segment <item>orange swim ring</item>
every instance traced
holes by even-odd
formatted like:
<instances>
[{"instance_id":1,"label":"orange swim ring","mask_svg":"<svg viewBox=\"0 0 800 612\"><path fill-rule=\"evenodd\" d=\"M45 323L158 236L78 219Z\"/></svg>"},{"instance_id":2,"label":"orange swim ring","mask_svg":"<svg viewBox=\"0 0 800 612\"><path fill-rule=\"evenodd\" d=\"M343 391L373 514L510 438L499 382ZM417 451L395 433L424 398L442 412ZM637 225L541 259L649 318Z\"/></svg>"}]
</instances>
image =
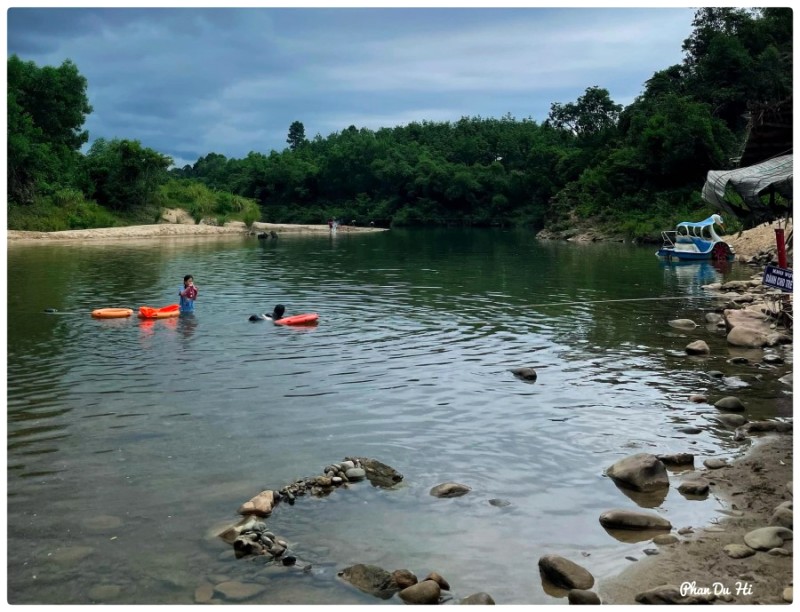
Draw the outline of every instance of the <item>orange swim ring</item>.
<instances>
[{"instance_id":1,"label":"orange swim ring","mask_svg":"<svg viewBox=\"0 0 800 612\"><path fill-rule=\"evenodd\" d=\"M101 309L96 309L91 312L91 316L95 318L122 318L129 317L133 314L133 310L129 308L99 308Z\"/></svg>"}]
</instances>

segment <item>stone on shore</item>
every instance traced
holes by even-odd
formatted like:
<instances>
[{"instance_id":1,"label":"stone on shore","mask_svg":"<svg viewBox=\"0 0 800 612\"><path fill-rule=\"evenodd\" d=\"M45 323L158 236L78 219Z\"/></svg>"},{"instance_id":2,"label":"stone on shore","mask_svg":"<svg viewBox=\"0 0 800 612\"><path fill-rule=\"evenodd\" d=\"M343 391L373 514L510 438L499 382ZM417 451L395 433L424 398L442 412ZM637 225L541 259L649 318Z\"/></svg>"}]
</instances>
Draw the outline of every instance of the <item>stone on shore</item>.
<instances>
[{"instance_id":1,"label":"stone on shore","mask_svg":"<svg viewBox=\"0 0 800 612\"><path fill-rule=\"evenodd\" d=\"M713 470L720 469L728 466L729 465L726 460L717 458L710 458L703 461L703 465L707 468Z\"/></svg>"},{"instance_id":2,"label":"stone on shore","mask_svg":"<svg viewBox=\"0 0 800 612\"><path fill-rule=\"evenodd\" d=\"M561 556L551 554L541 557L537 563L541 572L547 580L556 586L568 589L580 589L584 590L589 589L594 585L594 577L587 570L575 563Z\"/></svg>"},{"instance_id":3,"label":"stone on shore","mask_svg":"<svg viewBox=\"0 0 800 612\"><path fill-rule=\"evenodd\" d=\"M745 544L753 549L765 551L774 548L782 547L784 540L790 540L794 537L792 530L778 526L760 528L749 532L744 537Z\"/></svg>"},{"instance_id":4,"label":"stone on shore","mask_svg":"<svg viewBox=\"0 0 800 612\"><path fill-rule=\"evenodd\" d=\"M436 572L431 572L422 580L431 580L435 582L440 586L441 590L450 591L450 586L448 581Z\"/></svg>"},{"instance_id":5,"label":"stone on shore","mask_svg":"<svg viewBox=\"0 0 800 612\"><path fill-rule=\"evenodd\" d=\"M793 530L793 511L791 508L779 506L775 510L772 515L769 522L771 526L778 526Z\"/></svg>"},{"instance_id":6,"label":"stone on shore","mask_svg":"<svg viewBox=\"0 0 800 612\"><path fill-rule=\"evenodd\" d=\"M669 486L669 478L664 464L654 455L647 453L639 453L620 460L615 463L606 470L606 475L613 479L616 483L628 488L638 491L646 492L659 490Z\"/></svg>"},{"instance_id":7,"label":"stone on shore","mask_svg":"<svg viewBox=\"0 0 800 612\"><path fill-rule=\"evenodd\" d=\"M748 546L734 543L725 546L723 550L728 556L734 559L742 559L753 555L757 552Z\"/></svg>"},{"instance_id":8,"label":"stone on shore","mask_svg":"<svg viewBox=\"0 0 800 612\"><path fill-rule=\"evenodd\" d=\"M672 529L671 523L666 519L655 514L623 509L614 509L601 513L599 521L604 527L612 529L623 529L640 530L661 529L668 530Z\"/></svg>"},{"instance_id":9,"label":"stone on shore","mask_svg":"<svg viewBox=\"0 0 800 612\"><path fill-rule=\"evenodd\" d=\"M664 465L677 466L692 466L694 462L694 455L690 453L675 453L671 454L667 454L655 455Z\"/></svg>"},{"instance_id":10,"label":"stone on shore","mask_svg":"<svg viewBox=\"0 0 800 612\"><path fill-rule=\"evenodd\" d=\"M598 595L593 591L581 589L571 589L567 594L569 604L574 605L601 605L601 601Z\"/></svg>"},{"instance_id":11,"label":"stone on shore","mask_svg":"<svg viewBox=\"0 0 800 612\"><path fill-rule=\"evenodd\" d=\"M743 415L739 414L731 413L724 413L722 414L716 415L713 417L715 421L719 422L725 426L734 429L743 425L747 423L747 419Z\"/></svg>"},{"instance_id":12,"label":"stone on shore","mask_svg":"<svg viewBox=\"0 0 800 612\"><path fill-rule=\"evenodd\" d=\"M679 492L685 495L704 496L708 494L709 490L709 483L701 479L696 480L687 481L680 484L678 488Z\"/></svg>"},{"instance_id":13,"label":"stone on shore","mask_svg":"<svg viewBox=\"0 0 800 612\"><path fill-rule=\"evenodd\" d=\"M713 595L682 595L678 587L671 585L663 585L635 595L635 599L638 603L655 605L676 604L697 604L710 603L717 598Z\"/></svg>"},{"instance_id":14,"label":"stone on shore","mask_svg":"<svg viewBox=\"0 0 800 612\"><path fill-rule=\"evenodd\" d=\"M759 348L769 345L769 340L767 335L758 331L739 326L732 329L728 332L727 339L728 344L739 347L748 348Z\"/></svg>"}]
</instances>

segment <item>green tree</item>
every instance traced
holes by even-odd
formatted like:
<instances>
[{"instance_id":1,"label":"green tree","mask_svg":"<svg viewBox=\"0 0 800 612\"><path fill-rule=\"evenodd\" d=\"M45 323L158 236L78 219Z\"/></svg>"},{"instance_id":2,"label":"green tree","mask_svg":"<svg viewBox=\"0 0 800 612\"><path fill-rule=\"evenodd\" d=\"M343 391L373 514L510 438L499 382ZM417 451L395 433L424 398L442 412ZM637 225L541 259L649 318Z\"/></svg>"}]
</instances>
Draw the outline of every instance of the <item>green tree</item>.
<instances>
[{"instance_id":1,"label":"green tree","mask_svg":"<svg viewBox=\"0 0 800 612\"><path fill-rule=\"evenodd\" d=\"M290 125L287 140L287 142L293 152L307 142L305 134L305 129L303 123L299 121L295 121Z\"/></svg>"},{"instance_id":2,"label":"green tree","mask_svg":"<svg viewBox=\"0 0 800 612\"><path fill-rule=\"evenodd\" d=\"M74 186L80 157L78 150L88 139L88 133L82 129L86 117L92 110L86 94L87 82L70 60L66 60L58 67L39 67L33 62L25 62L13 54L8 60L7 110L8 128L8 197L10 202L29 203L40 193L51 193L60 186Z\"/></svg>"},{"instance_id":3,"label":"green tree","mask_svg":"<svg viewBox=\"0 0 800 612\"><path fill-rule=\"evenodd\" d=\"M112 140L98 139L92 144L85 161L88 176L95 189L93 195L99 203L113 210L131 212L155 203L155 197L159 186L167 180L166 170L172 162L170 158L141 145L138 140Z\"/></svg>"}]
</instances>

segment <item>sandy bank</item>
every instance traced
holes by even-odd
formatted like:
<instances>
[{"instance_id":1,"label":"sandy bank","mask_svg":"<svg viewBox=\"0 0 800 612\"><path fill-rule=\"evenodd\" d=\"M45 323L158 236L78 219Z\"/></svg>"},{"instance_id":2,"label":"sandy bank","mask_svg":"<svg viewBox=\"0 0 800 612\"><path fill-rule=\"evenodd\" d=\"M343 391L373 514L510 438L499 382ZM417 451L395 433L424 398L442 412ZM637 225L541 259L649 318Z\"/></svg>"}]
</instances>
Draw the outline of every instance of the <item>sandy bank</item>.
<instances>
[{"instance_id":1,"label":"sandy bank","mask_svg":"<svg viewBox=\"0 0 800 612\"><path fill-rule=\"evenodd\" d=\"M206 236L246 236L253 232L275 232L279 235L284 234L329 234L330 230L327 224L317 225L254 223L250 230L243 222L234 222L221 226L202 224L169 223L146 225L61 231L55 232L40 232L7 230L7 243L34 243L44 241L98 241L127 239L193 237ZM382 228L339 226L336 233L372 232L386 231Z\"/></svg>"}]
</instances>

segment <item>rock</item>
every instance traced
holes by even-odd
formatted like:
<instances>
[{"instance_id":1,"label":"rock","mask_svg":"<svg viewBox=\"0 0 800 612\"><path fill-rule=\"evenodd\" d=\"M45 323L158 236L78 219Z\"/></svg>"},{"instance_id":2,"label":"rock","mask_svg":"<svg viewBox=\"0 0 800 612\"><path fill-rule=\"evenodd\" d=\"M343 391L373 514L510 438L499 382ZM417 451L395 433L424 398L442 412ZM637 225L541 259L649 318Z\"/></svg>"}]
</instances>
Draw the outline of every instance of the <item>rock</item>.
<instances>
[{"instance_id":1,"label":"rock","mask_svg":"<svg viewBox=\"0 0 800 612\"><path fill-rule=\"evenodd\" d=\"M495 602L492 597L488 594L484 592L480 592L478 593L472 594L460 600L460 605L495 605Z\"/></svg>"},{"instance_id":2,"label":"rock","mask_svg":"<svg viewBox=\"0 0 800 612\"><path fill-rule=\"evenodd\" d=\"M214 587L210 584L204 584L199 586L195 589L194 598L195 603L200 603L200 604L209 602L213 598L214 592Z\"/></svg>"},{"instance_id":3,"label":"rock","mask_svg":"<svg viewBox=\"0 0 800 612\"><path fill-rule=\"evenodd\" d=\"M722 323L724 324L724 319L721 314L714 312L706 313L704 318L707 324L716 325Z\"/></svg>"},{"instance_id":4,"label":"rock","mask_svg":"<svg viewBox=\"0 0 800 612\"><path fill-rule=\"evenodd\" d=\"M672 534L662 534L653 538L653 543L660 545L670 545L678 542L679 538Z\"/></svg>"},{"instance_id":5,"label":"rock","mask_svg":"<svg viewBox=\"0 0 800 612\"><path fill-rule=\"evenodd\" d=\"M778 526L770 526L761 528L751 531L744 536L745 544L754 549L759 550L767 550L782 547L784 540L792 539L793 535L792 530Z\"/></svg>"},{"instance_id":6,"label":"rock","mask_svg":"<svg viewBox=\"0 0 800 612\"><path fill-rule=\"evenodd\" d=\"M791 603L793 600L793 587L789 586L791 587L786 587L783 591L782 595L782 599L787 602Z\"/></svg>"},{"instance_id":7,"label":"rock","mask_svg":"<svg viewBox=\"0 0 800 612\"><path fill-rule=\"evenodd\" d=\"M690 355L705 355L710 354L710 349L706 342L702 340L696 340L685 347L685 352Z\"/></svg>"},{"instance_id":8,"label":"rock","mask_svg":"<svg viewBox=\"0 0 800 612\"><path fill-rule=\"evenodd\" d=\"M718 469L723 468L728 466L727 460L716 458L710 458L703 461L703 465L709 469Z\"/></svg>"},{"instance_id":9,"label":"rock","mask_svg":"<svg viewBox=\"0 0 800 612\"><path fill-rule=\"evenodd\" d=\"M670 530L672 526L668 520L655 514L623 509L614 509L602 513L599 518L601 525L607 528L616 529L630 529L637 530L660 529Z\"/></svg>"},{"instance_id":10,"label":"rock","mask_svg":"<svg viewBox=\"0 0 800 612\"><path fill-rule=\"evenodd\" d=\"M791 556L791 552L783 548L774 548L767 551L767 554L774 556L781 556L786 557Z\"/></svg>"},{"instance_id":11,"label":"rock","mask_svg":"<svg viewBox=\"0 0 800 612\"><path fill-rule=\"evenodd\" d=\"M254 583L245 583L237 581L227 581L214 586L216 592L221 594L225 598L232 601L241 601L249 599L261 593L266 590L266 586Z\"/></svg>"},{"instance_id":12,"label":"rock","mask_svg":"<svg viewBox=\"0 0 800 612\"><path fill-rule=\"evenodd\" d=\"M730 412L741 412L745 410L744 404L736 396L727 396L717 401L714 405L717 409Z\"/></svg>"},{"instance_id":13,"label":"rock","mask_svg":"<svg viewBox=\"0 0 800 612\"><path fill-rule=\"evenodd\" d=\"M772 514L769 520L770 525L781 527L785 527L788 529L794 529L794 512L788 508L778 506Z\"/></svg>"},{"instance_id":14,"label":"rock","mask_svg":"<svg viewBox=\"0 0 800 612\"><path fill-rule=\"evenodd\" d=\"M725 426L730 428L734 428L739 427L747 423L747 419L743 415L730 413L732 414L723 413L713 417L715 421L719 422Z\"/></svg>"},{"instance_id":15,"label":"rock","mask_svg":"<svg viewBox=\"0 0 800 612\"><path fill-rule=\"evenodd\" d=\"M752 329L748 329L741 326L733 327L728 333L727 338L728 345L749 348L758 348L766 346L770 343L767 335L761 332Z\"/></svg>"},{"instance_id":16,"label":"rock","mask_svg":"<svg viewBox=\"0 0 800 612\"><path fill-rule=\"evenodd\" d=\"M527 382L535 382L538 376L536 370L531 367L523 367L521 368L517 368L510 370L514 376L523 380Z\"/></svg>"},{"instance_id":17,"label":"rock","mask_svg":"<svg viewBox=\"0 0 800 612\"><path fill-rule=\"evenodd\" d=\"M706 396L702 394L693 394L689 396L689 401L695 403L705 403L708 401L707 396Z\"/></svg>"},{"instance_id":18,"label":"rock","mask_svg":"<svg viewBox=\"0 0 800 612\"><path fill-rule=\"evenodd\" d=\"M366 470L362 468L358 467L354 467L346 470L345 475L349 481L358 481L362 480L366 478Z\"/></svg>"},{"instance_id":19,"label":"rock","mask_svg":"<svg viewBox=\"0 0 800 612\"><path fill-rule=\"evenodd\" d=\"M706 595L682 595L678 587L671 585L663 585L638 594L634 597L637 603L658 605L671 604L690 604L709 603L715 599L714 594Z\"/></svg>"},{"instance_id":20,"label":"rock","mask_svg":"<svg viewBox=\"0 0 800 612\"><path fill-rule=\"evenodd\" d=\"M774 346L786 344L790 344L793 342L792 337L786 334L782 333L772 333L767 336L767 346L773 347Z\"/></svg>"},{"instance_id":21,"label":"rock","mask_svg":"<svg viewBox=\"0 0 800 612\"><path fill-rule=\"evenodd\" d=\"M382 599L388 599L400 589L388 571L373 565L357 564L346 568L338 573L340 577L360 590L364 592L378 597Z\"/></svg>"},{"instance_id":22,"label":"rock","mask_svg":"<svg viewBox=\"0 0 800 612\"><path fill-rule=\"evenodd\" d=\"M430 490L430 495L441 498L461 497L471 491L471 488L466 485L450 482L437 485Z\"/></svg>"},{"instance_id":23,"label":"rock","mask_svg":"<svg viewBox=\"0 0 800 612\"><path fill-rule=\"evenodd\" d=\"M674 328L692 330L698 326L693 320L689 319L676 319L668 322L669 325Z\"/></svg>"},{"instance_id":24,"label":"rock","mask_svg":"<svg viewBox=\"0 0 800 612\"><path fill-rule=\"evenodd\" d=\"M690 527L683 527L679 529L678 530L678 534L681 535L686 535L694 532L693 528L689 526Z\"/></svg>"},{"instance_id":25,"label":"rock","mask_svg":"<svg viewBox=\"0 0 800 612\"><path fill-rule=\"evenodd\" d=\"M606 470L606 475L613 479L617 484L639 491L647 492L662 489L669 486L669 479L664 464L654 455L647 453L638 453L618 461Z\"/></svg>"},{"instance_id":26,"label":"rock","mask_svg":"<svg viewBox=\"0 0 800 612\"><path fill-rule=\"evenodd\" d=\"M114 599L119 596L122 588L117 585L96 585L89 590L88 595L93 602L106 602Z\"/></svg>"},{"instance_id":27,"label":"rock","mask_svg":"<svg viewBox=\"0 0 800 612\"><path fill-rule=\"evenodd\" d=\"M702 429L692 426L687 426L685 427L679 428L677 431L681 433L690 434L697 434L702 433Z\"/></svg>"},{"instance_id":28,"label":"rock","mask_svg":"<svg viewBox=\"0 0 800 612\"><path fill-rule=\"evenodd\" d=\"M749 434L753 433L770 432L775 432L784 433L792 431L792 423L777 421L770 421L752 421L743 426L742 429Z\"/></svg>"},{"instance_id":29,"label":"rock","mask_svg":"<svg viewBox=\"0 0 800 612\"><path fill-rule=\"evenodd\" d=\"M709 491L709 483L699 478L698 480L683 482L678 487L679 492L685 495L706 496Z\"/></svg>"},{"instance_id":30,"label":"rock","mask_svg":"<svg viewBox=\"0 0 800 612\"><path fill-rule=\"evenodd\" d=\"M750 288L750 282L745 280L735 280L729 281L721 285L720 289L723 291L739 291L743 292Z\"/></svg>"},{"instance_id":31,"label":"rock","mask_svg":"<svg viewBox=\"0 0 800 612\"><path fill-rule=\"evenodd\" d=\"M735 543L724 546L723 550L728 556L734 559L739 559L748 557L754 555L756 551L748 546L741 544L735 544Z\"/></svg>"},{"instance_id":32,"label":"rock","mask_svg":"<svg viewBox=\"0 0 800 612\"><path fill-rule=\"evenodd\" d=\"M592 591L581 589L571 589L567 594L568 602L572 605L601 605L601 601L598 595Z\"/></svg>"},{"instance_id":33,"label":"rock","mask_svg":"<svg viewBox=\"0 0 800 612\"><path fill-rule=\"evenodd\" d=\"M374 487L389 488L394 486L403 480L403 475L392 467L374 459L362 457L352 458L357 460L366 472L366 477Z\"/></svg>"},{"instance_id":34,"label":"rock","mask_svg":"<svg viewBox=\"0 0 800 612\"><path fill-rule=\"evenodd\" d=\"M569 589L590 589L594 584L594 578L587 570L575 563L561 556L551 554L543 556L539 559L538 564L540 570L544 577L556 586Z\"/></svg>"},{"instance_id":35,"label":"rock","mask_svg":"<svg viewBox=\"0 0 800 612\"><path fill-rule=\"evenodd\" d=\"M446 579L444 579L441 575L436 572L431 572L422 580L431 580L435 582L439 585L441 590L450 591L450 586Z\"/></svg>"},{"instance_id":36,"label":"rock","mask_svg":"<svg viewBox=\"0 0 800 612\"><path fill-rule=\"evenodd\" d=\"M511 502L507 500L503 499L499 499L495 498L496 499L490 499L488 503L493 506L498 507L506 507L512 504L511 503Z\"/></svg>"},{"instance_id":37,"label":"rock","mask_svg":"<svg viewBox=\"0 0 800 612\"><path fill-rule=\"evenodd\" d=\"M763 362L772 365L781 365L786 361L778 355L773 354L765 354L763 358Z\"/></svg>"},{"instance_id":38,"label":"rock","mask_svg":"<svg viewBox=\"0 0 800 612\"><path fill-rule=\"evenodd\" d=\"M664 464L671 466L692 466L694 462L694 455L690 453L674 453L672 454L663 454L655 456Z\"/></svg>"},{"instance_id":39,"label":"rock","mask_svg":"<svg viewBox=\"0 0 800 612\"><path fill-rule=\"evenodd\" d=\"M260 493L244 504L239 508L238 513L242 515L253 515L265 517L270 515L275 504L275 491L267 490Z\"/></svg>"},{"instance_id":40,"label":"rock","mask_svg":"<svg viewBox=\"0 0 800 612\"><path fill-rule=\"evenodd\" d=\"M391 577L400 590L418 583L418 579L412 572L407 569L400 569L391 573Z\"/></svg>"},{"instance_id":41,"label":"rock","mask_svg":"<svg viewBox=\"0 0 800 612\"><path fill-rule=\"evenodd\" d=\"M399 592L399 597L407 604L417 605L434 604L438 604L441 591L439 584L432 580L425 580L414 585L407 587Z\"/></svg>"},{"instance_id":42,"label":"rock","mask_svg":"<svg viewBox=\"0 0 800 612\"><path fill-rule=\"evenodd\" d=\"M82 560L90 555L94 552L94 548L85 546L71 546L57 549L50 554L49 558L56 562L72 564Z\"/></svg>"}]
</instances>

